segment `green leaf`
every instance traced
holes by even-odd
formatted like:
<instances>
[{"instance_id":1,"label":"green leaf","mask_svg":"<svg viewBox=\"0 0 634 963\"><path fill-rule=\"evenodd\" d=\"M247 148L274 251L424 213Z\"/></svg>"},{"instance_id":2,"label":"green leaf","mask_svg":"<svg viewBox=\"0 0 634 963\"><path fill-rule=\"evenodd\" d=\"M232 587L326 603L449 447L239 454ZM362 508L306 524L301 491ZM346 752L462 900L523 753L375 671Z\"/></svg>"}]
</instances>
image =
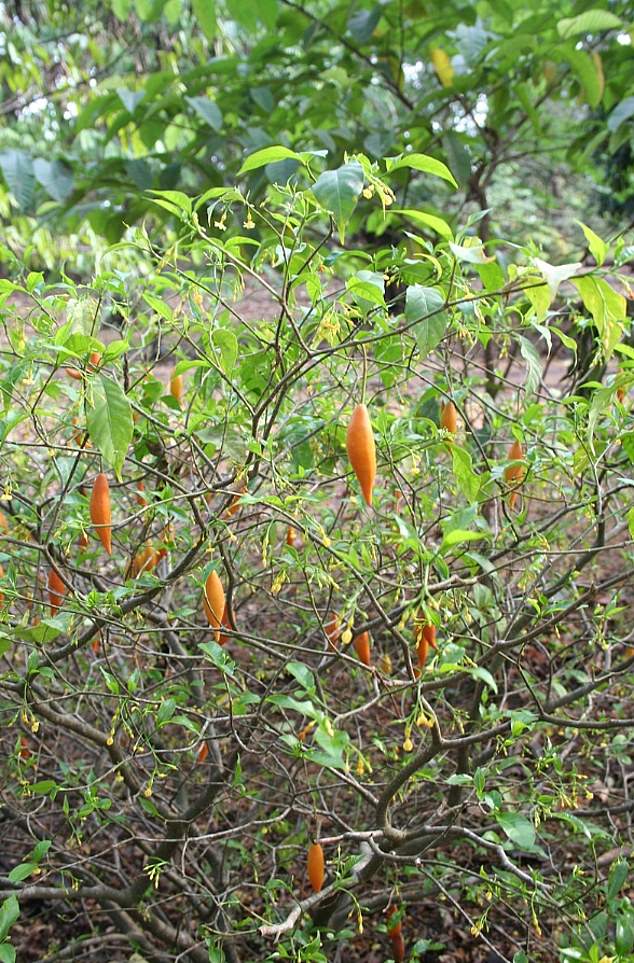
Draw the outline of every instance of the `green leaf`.
<instances>
[{"instance_id":1,"label":"green leaf","mask_svg":"<svg viewBox=\"0 0 634 963\"><path fill-rule=\"evenodd\" d=\"M567 52L566 57L579 80L585 94L585 98L591 107L596 108L601 101L604 91L604 81L603 72L595 60L584 50L572 50Z\"/></svg>"},{"instance_id":2,"label":"green leaf","mask_svg":"<svg viewBox=\"0 0 634 963\"><path fill-rule=\"evenodd\" d=\"M61 203L67 199L73 192L74 184L72 169L59 160L49 161L38 157L33 163L33 169L36 179L47 191L51 197Z\"/></svg>"},{"instance_id":3,"label":"green leaf","mask_svg":"<svg viewBox=\"0 0 634 963\"><path fill-rule=\"evenodd\" d=\"M244 174L262 167L274 162L291 158L303 164L302 155L281 145L275 145L257 151L246 158L239 171L237 176L241 176Z\"/></svg>"},{"instance_id":4,"label":"green leaf","mask_svg":"<svg viewBox=\"0 0 634 963\"><path fill-rule=\"evenodd\" d=\"M57 790L57 783L53 780L49 779L34 783L30 787L30 791L36 795L49 795Z\"/></svg>"},{"instance_id":5,"label":"green leaf","mask_svg":"<svg viewBox=\"0 0 634 963\"><path fill-rule=\"evenodd\" d=\"M424 359L441 341L446 331L448 320L446 311L442 310L445 303L445 296L437 289L416 284L408 287L406 294L405 307L405 318L408 323L416 322L414 329L421 358Z\"/></svg>"},{"instance_id":6,"label":"green leaf","mask_svg":"<svg viewBox=\"0 0 634 963\"><path fill-rule=\"evenodd\" d=\"M585 307L590 312L597 327L606 358L610 358L616 344L621 340L622 330L622 325L626 318L626 301L623 295L614 290L603 278L587 276L572 281L579 291Z\"/></svg>"},{"instance_id":7,"label":"green leaf","mask_svg":"<svg viewBox=\"0 0 634 963\"><path fill-rule=\"evenodd\" d=\"M227 375L231 375L234 369L238 354L238 342L236 337L230 330L220 328L215 330L212 336L212 340L215 346L219 349L222 362L222 369Z\"/></svg>"},{"instance_id":8,"label":"green leaf","mask_svg":"<svg viewBox=\"0 0 634 963\"><path fill-rule=\"evenodd\" d=\"M519 336L520 350L522 356L527 363L527 371L524 383L527 392L536 392L541 384L542 374L542 367L539 353L533 343L522 336Z\"/></svg>"},{"instance_id":9,"label":"green leaf","mask_svg":"<svg viewBox=\"0 0 634 963\"><path fill-rule=\"evenodd\" d=\"M209 41L213 40L216 34L215 0L192 0L192 9L195 17L205 36Z\"/></svg>"},{"instance_id":10,"label":"green leaf","mask_svg":"<svg viewBox=\"0 0 634 963\"><path fill-rule=\"evenodd\" d=\"M11 927L19 917L20 913L20 909L18 901L15 896L10 896L5 899L0 907L0 942L6 938Z\"/></svg>"},{"instance_id":11,"label":"green leaf","mask_svg":"<svg viewBox=\"0 0 634 963\"><path fill-rule=\"evenodd\" d=\"M481 666L474 666L476 667L471 667L467 670L472 677L477 678L484 682L496 695L498 691L498 687L494 678L488 670Z\"/></svg>"},{"instance_id":12,"label":"green leaf","mask_svg":"<svg viewBox=\"0 0 634 963\"><path fill-rule=\"evenodd\" d=\"M172 190L151 190L147 192L153 196L153 202L175 213L181 211L187 214L191 214L192 208L192 202L190 197L183 192Z\"/></svg>"},{"instance_id":13,"label":"green leaf","mask_svg":"<svg viewBox=\"0 0 634 963\"><path fill-rule=\"evenodd\" d=\"M492 257L486 255L481 239L474 238L472 242L467 246L450 243L450 248L455 257L460 261L476 265L482 265L493 261Z\"/></svg>"},{"instance_id":14,"label":"green leaf","mask_svg":"<svg viewBox=\"0 0 634 963\"><path fill-rule=\"evenodd\" d=\"M534 847L536 835L534 825L526 817L516 813L501 813L495 815L496 820L509 839L518 846L523 849L530 850Z\"/></svg>"},{"instance_id":15,"label":"green leaf","mask_svg":"<svg viewBox=\"0 0 634 963\"><path fill-rule=\"evenodd\" d=\"M303 663L292 661L286 665L287 671L292 675L305 690L310 691L315 691L315 681L314 676L310 668Z\"/></svg>"},{"instance_id":16,"label":"green leaf","mask_svg":"<svg viewBox=\"0 0 634 963\"><path fill-rule=\"evenodd\" d=\"M592 9L573 17L559 20L557 26L559 35L565 40L583 33L595 33L622 27L622 20L608 10Z\"/></svg>"},{"instance_id":17,"label":"green leaf","mask_svg":"<svg viewBox=\"0 0 634 963\"><path fill-rule=\"evenodd\" d=\"M91 441L101 453L106 463L112 467L120 479L121 471L133 434L133 423L130 405L127 398L119 384L103 376L99 375L92 380L90 392L87 399L87 428Z\"/></svg>"},{"instance_id":18,"label":"green leaf","mask_svg":"<svg viewBox=\"0 0 634 963\"><path fill-rule=\"evenodd\" d=\"M615 132L625 120L627 120L634 115L634 96L630 96L619 103L610 114L607 123L607 127L611 132Z\"/></svg>"},{"instance_id":19,"label":"green leaf","mask_svg":"<svg viewBox=\"0 0 634 963\"><path fill-rule=\"evenodd\" d=\"M206 97L185 97L186 101L205 123L217 131L222 128L223 118L221 111L215 102Z\"/></svg>"},{"instance_id":20,"label":"green leaf","mask_svg":"<svg viewBox=\"0 0 634 963\"><path fill-rule=\"evenodd\" d=\"M577 220L576 222L582 229L588 243L588 247L596 263L600 266L604 262L608 249L607 244L590 228L582 222Z\"/></svg>"},{"instance_id":21,"label":"green leaf","mask_svg":"<svg viewBox=\"0 0 634 963\"><path fill-rule=\"evenodd\" d=\"M2 943L0 946L0 963L15 963L16 959L16 950L10 943Z\"/></svg>"},{"instance_id":22,"label":"green leaf","mask_svg":"<svg viewBox=\"0 0 634 963\"><path fill-rule=\"evenodd\" d=\"M321 205L332 213L338 228L340 242L344 244L346 225L355 208L363 187L364 179L363 169L358 162L352 161L342 166L337 169L323 172L312 187L313 193Z\"/></svg>"},{"instance_id":23,"label":"green leaf","mask_svg":"<svg viewBox=\"0 0 634 963\"><path fill-rule=\"evenodd\" d=\"M430 228L444 238L450 241L453 241L453 233L447 222L443 219L435 215L411 209L394 209L391 213L400 214L405 217L420 228Z\"/></svg>"},{"instance_id":24,"label":"green leaf","mask_svg":"<svg viewBox=\"0 0 634 963\"><path fill-rule=\"evenodd\" d=\"M369 10L359 10L352 15L348 21L347 28L350 33L358 45L366 44L370 40L381 17L382 13L381 5L377 4Z\"/></svg>"},{"instance_id":25,"label":"green leaf","mask_svg":"<svg viewBox=\"0 0 634 963\"><path fill-rule=\"evenodd\" d=\"M8 875L9 882L15 883L20 882L29 877L37 867L37 864L33 863L22 863L13 868Z\"/></svg>"},{"instance_id":26,"label":"green leaf","mask_svg":"<svg viewBox=\"0 0 634 963\"><path fill-rule=\"evenodd\" d=\"M480 488L480 480L477 474L473 471L471 456L467 450L458 446L454 443L451 447L452 452L453 470L459 489L469 502L473 502L477 500Z\"/></svg>"},{"instance_id":27,"label":"green leaf","mask_svg":"<svg viewBox=\"0 0 634 963\"><path fill-rule=\"evenodd\" d=\"M627 860L619 859L612 864L609 874L607 886L607 900L615 899L628 878L629 872L629 866Z\"/></svg>"},{"instance_id":28,"label":"green leaf","mask_svg":"<svg viewBox=\"0 0 634 963\"><path fill-rule=\"evenodd\" d=\"M352 293L355 299L368 302L372 305L379 306L385 306L384 287L384 279L382 273L365 270L360 270L353 277L349 278L346 284L347 289Z\"/></svg>"},{"instance_id":29,"label":"green leaf","mask_svg":"<svg viewBox=\"0 0 634 963\"><path fill-rule=\"evenodd\" d=\"M489 537L486 533L476 531L460 529L453 529L444 536L441 546L441 552L461 544L474 541L485 539Z\"/></svg>"},{"instance_id":30,"label":"green leaf","mask_svg":"<svg viewBox=\"0 0 634 963\"><path fill-rule=\"evenodd\" d=\"M144 98L144 91L133 91L127 88L117 88L117 94L128 113L133 114L137 106Z\"/></svg>"},{"instance_id":31,"label":"green leaf","mask_svg":"<svg viewBox=\"0 0 634 963\"><path fill-rule=\"evenodd\" d=\"M198 647L202 650L206 657L220 670L223 675L227 675L231 677L235 676L236 668L236 664L223 647L214 641L204 643L200 643Z\"/></svg>"},{"instance_id":32,"label":"green leaf","mask_svg":"<svg viewBox=\"0 0 634 963\"><path fill-rule=\"evenodd\" d=\"M458 185L453 175L447 166L442 162L430 156L420 153L411 153L413 154L402 155L396 158L385 158L386 166L388 173L404 168L408 168L433 175L447 181L457 188Z\"/></svg>"},{"instance_id":33,"label":"green leaf","mask_svg":"<svg viewBox=\"0 0 634 963\"><path fill-rule=\"evenodd\" d=\"M8 188L15 198L20 208L25 209L30 206L33 196L35 184L35 179L32 160L31 156L23 151L11 148L0 153L0 167Z\"/></svg>"},{"instance_id":34,"label":"green leaf","mask_svg":"<svg viewBox=\"0 0 634 963\"><path fill-rule=\"evenodd\" d=\"M455 176L461 185L466 185L469 179L471 172L471 161L469 152L464 143L460 134L454 131L449 131L445 136L443 141L452 170L455 172Z\"/></svg>"}]
</instances>

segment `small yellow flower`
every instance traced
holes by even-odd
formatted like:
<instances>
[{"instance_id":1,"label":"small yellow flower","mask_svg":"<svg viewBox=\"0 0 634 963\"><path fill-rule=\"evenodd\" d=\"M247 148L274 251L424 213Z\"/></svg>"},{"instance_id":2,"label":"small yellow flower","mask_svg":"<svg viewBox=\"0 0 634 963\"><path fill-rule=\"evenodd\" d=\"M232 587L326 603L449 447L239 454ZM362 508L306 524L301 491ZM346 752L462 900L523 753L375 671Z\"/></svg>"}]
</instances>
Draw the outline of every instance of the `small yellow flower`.
<instances>
[{"instance_id":1,"label":"small yellow flower","mask_svg":"<svg viewBox=\"0 0 634 963\"><path fill-rule=\"evenodd\" d=\"M413 743L410 737L408 735L404 740L402 747L404 752L408 752L408 753L412 751L414 747Z\"/></svg>"},{"instance_id":2,"label":"small yellow flower","mask_svg":"<svg viewBox=\"0 0 634 963\"><path fill-rule=\"evenodd\" d=\"M247 229L251 229L255 228L255 223L252 218L250 213L249 212L246 219L243 223L243 227Z\"/></svg>"},{"instance_id":3,"label":"small yellow flower","mask_svg":"<svg viewBox=\"0 0 634 963\"><path fill-rule=\"evenodd\" d=\"M351 642L352 638L352 632L349 627L342 632L341 641L342 645L346 646Z\"/></svg>"}]
</instances>

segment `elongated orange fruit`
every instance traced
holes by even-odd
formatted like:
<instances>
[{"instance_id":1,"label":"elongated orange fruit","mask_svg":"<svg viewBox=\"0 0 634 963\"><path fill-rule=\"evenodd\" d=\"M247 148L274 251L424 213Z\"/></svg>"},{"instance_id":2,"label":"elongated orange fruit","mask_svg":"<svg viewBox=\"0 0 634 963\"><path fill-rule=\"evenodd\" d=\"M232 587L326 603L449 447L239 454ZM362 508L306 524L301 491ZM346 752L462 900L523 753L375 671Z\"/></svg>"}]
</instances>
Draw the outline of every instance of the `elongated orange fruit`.
<instances>
[{"instance_id":1,"label":"elongated orange fruit","mask_svg":"<svg viewBox=\"0 0 634 963\"><path fill-rule=\"evenodd\" d=\"M213 627L215 639L219 644L221 632L220 629L225 608L225 594L219 577L215 570L212 570L206 579L204 591L204 610L209 623Z\"/></svg>"},{"instance_id":2,"label":"elongated orange fruit","mask_svg":"<svg viewBox=\"0 0 634 963\"><path fill-rule=\"evenodd\" d=\"M324 624L324 631L332 647L335 648L338 641L341 635L341 625L339 617L336 612L328 612L327 620Z\"/></svg>"},{"instance_id":3,"label":"elongated orange fruit","mask_svg":"<svg viewBox=\"0 0 634 963\"><path fill-rule=\"evenodd\" d=\"M440 420L441 427L454 434L457 432L457 411L453 402L449 401L442 406Z\"/></svg>"},{"instance_id":4,"label":"elongated orange fruit","mask_svg":"<svg viewBox=\"0 0 634 963\"><path fill-rule=\"evenodd\" d=\"M207 757L209 752L209 747L207 741L202 741L198 750L196 761L198 765L199 764L203 763Z\"/></svg>"},{"instance_id":5,"label":"elongated orange fruit","mask_svg":"<svg viewBox=\"0 0 634 963\"><path fill-rule=\"evenodd\" d=\"M0 510L0 531L4 533L4 534L8 534L9 526L7 518L5 514Z\"/></svg>"},{"instance_id":6,"label":"elongated orange fruit","mask_svg":"<svg viewBox=\"0 0 634 963\"><path fill-rule=\"evenodd\" d=\"M231 517L241 508L241 495L247 492L247 487L244 483L239 489L239 493L235 494L225 513L227 517Z\"/></svg>"},{"instance_id":7,"label":"elongated orange fruit","mask_svg":"<svg viewBox=\"0 0 634 963\"><path fill-rule=\"evenodd\" d=\"M365 500L368 505L372 506L373 488L376 476L376 456L375 445L372 427L366 404L360 404L354 410L347 430L347 453L360 485Z\"/></svg>"},{"instance_id":8,"label":"elongated orange fruit","mask_svg":"<svg viewBox=\"0 0 634 963\"><path fill-rule=\"evenodd\" d=\"M307 859L307 866L308 876L312 889L316 892L321 891L325 878L325 862L323 849L320 843L314 843L309 847Z\"/></svg>"},{"instance_id":9,"label":"elongated orange fruit","mask_svg":"<svg viewBox=\"0 0 634 963\"><path fill-rule=\"evenodd\" d=\"M48 575L47 583L48 589L48 596L51 615L55 615L61 605L62 605L67 589L59 574L55 568L50 568Z\"/></svg>"},{"instance_id":10,"label":"elongated orange fruit","mask_svg":"<svg viewBox=\"0 0 634 963\"><path fill-rule=\"evenodd\" d=\"M96 478L93 485L90 504L90 511L91 519L97 530L98 535L106 552L110 555L112 551L112 537L110 493L108 479L104 473L99 473Z\"/></svg>"},{"instance_id":11,"label":"elongated orange fruit","mask_svg":"<svg viewBox=\"0 0 634 963\"><path fill-rule=\"evenodd\" d=\"M226 629L231 630L232 628L229 618L229 615L227 605L225 604L223 615L221 623L221 631L218 640L218 644L222 646L226 644L230 637L222 630Z\"/></svg>"},{"instance_id":12,"label":"elongated orange fruit","mask_svg":"<svg viewBox=\"0 0 634 963\"><path fill-rule=\"evenodd\" d=\"M360 661L365 665L369 667L371 663L370 650L370 638L368 630L361 633L355 636L353 642L355 650Z\"/></svg>"},{"instance_id":13,"label":"elongated orange fruit","mask_svg":"<svg viewBox=\"0 0 634 963\"><path fill-rule=\"evenodd\" d=\"M504 479L509 486L514 486L508 497L508 503L511 510L514 508L518 495L518 489L522 482L525 476L525 466L521 464L511 464L506 467L504 473ZM523 448L519 441L515 440L513 443L509 452L509 460L513 462L519 462L523 460L524 456Z\"/></svg>"},{"instance_id":14,"label":"elongated orange fruit","mask_svg":"<svg viewBox=\"0 0 634 963\"><path fill-rule=\"evenodd\" d=\"M298 535L296 529L292 526L288 526L287 530L286 539L286 544L290 547L298 548Z\"/></svg>"},{"instance_id":15,"label":"elongated orange fruit","mask_svg":"<svg viewBox=\"0 0 634 963\"><path fill-rule=\"evenodd\" d=\"M160 552L156 551L151 543L147 543L141 551L136 555L131 564L130 571L133 577L138 578L141 574L152 571L160 559Z\"/></svg>"},{"instance_id":16,"label":"elongated orange fruit","mask_svg":"<svg viewBox=\"0 0 634 963\"><path fill-rule=\"evenodd\" d=\"M172 374L170 381L170 395L176 400L179 405L182 405L182 401L184 393L184 383L182 374Z\"/></svg>"},{"instance_id":17,"label":"elongated orange fruit","mask_svg":"<svg viewBox=\"0 0 634 963\"><path fill-rule=\"evenodd\" d=\"M148 503L144 495L145 487L143 480L139 480L136 485L137 493L135 497L137 504L141 507L146 507Z\"/></svg>"}]
</instances>

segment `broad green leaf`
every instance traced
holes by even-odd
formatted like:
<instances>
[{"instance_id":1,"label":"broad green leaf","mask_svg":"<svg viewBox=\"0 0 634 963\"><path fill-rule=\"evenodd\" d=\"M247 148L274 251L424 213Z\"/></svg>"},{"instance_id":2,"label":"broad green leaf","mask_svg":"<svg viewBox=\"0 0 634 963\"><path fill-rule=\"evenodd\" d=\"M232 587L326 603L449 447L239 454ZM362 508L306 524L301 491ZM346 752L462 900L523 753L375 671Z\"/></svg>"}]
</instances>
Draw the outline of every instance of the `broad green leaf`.
<instances>
[{"instance_id":1,"label":"broad green leaf","mask_svg":"<svg viewBox=\"0 0 634 963\"><path fill-rule=\"evenodd\" d=\"M453 529L444 536L441 546L441 553L450 548L466 543L474 541L481 540L488 538L486 533L478 531L457 529Z\"/></svg>"},{"instance_id":2,"label":"broad green leaf","mask_svg":"<svg viewBox=\"0 0 634 963\"><path fill-rule=\"evenodd\" d=\"M425 358L441 341L446 331L448 320L446 311L442 310L445 300L443 294L436 289L419 285L412 285L407 288L405 307L405 317L408 322L416 322L414 329L421 358Z\"/></svg>"},{"instance_id":3,"label":"broad green leaf","mask_svg":"<svg viewBox=\"0 0 634 963\"><path fill-rule=\"evenodd\" d=\"M12 944L5 942L0 945L0 963L16 963L16 951Z\"/></svg>"},{"instance_id":4,"label":"broad green leaf","mask_svg":"<svg viewBox=\"0 0 634 963\"><path fill-rule=\"evenodd\" d=\"M615 132L625 120L627 120L634 115L634 96L629 96L618 104L611 113L607 122L607 127L611 132Z\"/></svg>"},{"instance_id":5,"label":"broad green leaf","mask_svg":"<svg viewBox=\"0 0 634 963\"><path fill-rule=\"evenodd\" d=\"M215 346L219 349L222 361L222 368L226 375L231 375L235 366L238 355L238 342L236 336L230 331L226 329L220 328L213 332L212 339Z\"/></svg>"},{"instance_id":6,"label":"broad green leaf","mask_svg":"<svg viewBox=\"0 0 634 963\"><path fill-rule=\"evenodd\" d=\"M9 881L13 883L20 882L29 877L37 867L37 864L33 863L23 863L16 866L9 872L8 877Z\"/></svg>"},{"instance_id":7,"label":"broad green leaf","mask_svg":"<svg viewBox=\"0 0 634 963\"><path fill-rule=\"evenodd\" d=\"M38 158L33 163L33 169L36 179L47 191L51 197L61 203L67 199L73 191L74 183L72 171L68 166L58 160L48 161L42 158Z\"/></svg>"},{"instance_id":8,"label":"broad green leaf","mask_svg":"<svg viewBox=\"0 0 634 963\"><path fill-rule=\"evenodd\" d=\"M565 56L579 80L588 103L591 107L596 108L602 99L605 84L601 62L597 60L585 51L581 50L569 50Z\"/></svg>"},{"instance_id":9,"label":"broad green leaf","mask_svg":"<svg viewBox=\"0 0 634 963\"><path fill-rule=\"evenodd\" d=\"M120 479L121 471L133 434L133 423L130 403L119 384L99 374L91 382L91 390L87 398L87 428L91 441L101 453L106 463L112 467Z\"/></svg>"},{"instance_id":10,"label":"broad green leaf","mask_svg":"<svg viewBox=\"0 0 634 963\"><path fill-rule=\"evenodd\" d=\"M478 476L473 470L471 456L467 450L453 443L451 447L452 453L453 471L460 491L469 502L473 502L477 500L478 495L480 488L480 481Z\"/></svg>"},{"instance_id":11,"label":"broad green leaf","mask_svg":"<svg viewBox=\"0 0 634 963\"><path fill-rule=\"evenodd\" d=\"M10 149L0 152L0 168L10 192L12 193L20 208L25 209L30 206L34 193L35 179L32 159L30 155L23 151L15 149Z\"/></svg>"},{"instance_id":12,"label":"broad green leaf","mask_svg":"<svg viewBox=\"0 0 634 963\"><path fill-rule=\"evenodd\" d=\"M199 25L208 41L214 40L216 33L215 0L192 0L192 9L195 17Z\"/></svg>"},{"instance_id":13,"label":"broad green leaf","mask_svg":"<svg viewBox=\"0 0 634 963\"><path fill-rule=\"evenodd\" d=\"M606 358L610 358L615 346L621 339L623 323L626 319L626 301L623 295L614 290L608 282L600 277L587 276L575 279L574 283L578 290L585 306L592 316L597 328Z\"/></svg>"},{"instance_id":14,"label":"broad green leaf","mask_svg":"<svg viewBox=\"0 0 634 963\"><path fill-rule=\"evenodd\" d=\"M56 792L57 788L57 783L53 780L49 779L34 783L30 787L31 792L37 795L49 795Z\"/></svg>"},{"instance_id":15,"label":"broad green leaf","mask_svg":"<svg viewBox=\"0 0 634 963\"><path fill-rule=\"evenodd\" d=\"M530 850L534 847L536 835L534 825L523 815L516 813L500 813L495 815L495 818L509 839L519 847L523 849Z\"/></svg>"},{"instance_id":16,"label":"broad green leaf","mask_svg":"<svg viewBox=\"0 0 634 963\"><path fill-rule=\"evenodd\" d=\"M315 691L315 681L313 673L310 668L303 663L295 661L290 661L286 666L287 671L292 675L305 690L310 691Z\"/></svg>"},{"instance_id":17,"label":"broad green leaf","mask_svg":"<svg viewBox=\"0 0 634 963\"><path fill-rule=\"evenodd\" d=\"M458 245L450 242L450 248L455 257L460 261L476 265L480 265L485 264L494 260L492 256L487 256L482 243L480 239L473 238L473 243L466 245Z\"/></svg>"},{"instance_id":18,"label":"broad green leaf","mask_svg":"<svg viewBox=\"0 0 634 963\"><path fill-rule=\"evenodd\" d=\"M5 940L11 927L19 917L20 913L20 909L18 901L16 897L12 895L5 899L0 907L0 941Z\"/></svg>"},{"instance_id":19,"label":"broad green leaf","mask_svg":"<svg viewBox=\"0 0 634 963\"><path fill-rule=\"evenodd\" d=\"M281 145L274 145L257 151L246 158L238 172L239 176L267 165L274 162L291 158L303 164L302 155L292 150Z\"/></svg>"},{"instance_id":20,"label":"broad green leaf","mask_svg":"<svg viewBox=\"0 0 634 963\"><path fill-rule=\"evenodd\" d=\"M217 131L221 129L223 120L222 112L214 101L206 97L199 97L185 97L186 101L204 122Z\"/></svg>"},{"instance_id":21,"label":"broad green leaf","mask_svg":"<svg viewBox=\"0 0 634 963\"><path fill-rule=\"evenodd\" d=\"M386 166L388 173L404 168L408 168L430 174L443 179L447 181L457 188L458 185L453 175L447 166L442 162L430 156L420 153L413 153L394 158L385 158Z\"/></svg>"},{"instance_id":22,"label":"broad green leaf","mask_svg":"<svg viewBox=\"0 0 634 963\"><path fill-rule=\"evenodd\" d=\"M582 229L588 243L588 247L596 263L600 266L604 261L607 253L608 247L606 243L590 228L581 221L575 221Z\"/></svg>"},{"instance_id":23,"label":"broad green leaf","mask_svg":"<svg viewBox=\"0 0 634 963\"><path fill-rule=\"evenodd\" d=\"M117 88L117 94L128 113L133 114L139 103L143 100L145 95L143 91L133 91L126 88Z\"/></svg>"},{"instance_id":24,"label":"broad green leaf","mask_svg":"<svg viewBox=\"0 0 634 963\"><path fill-rule=\"evenodd\" d=\"M494 678L488 670L481 666L476 666L474 667L469 667L467 670L472 677L479 679L483 682L497 695L498 687Z\"/></svg>"},{"instance_id":25,"label":"broad green leaf","mask_svg":"<svg viewBox=\"0 0 634 963\"><path fill-rule=\"evenodd\" d=\"M455 172L455 176L461 185L467 184L471 173L471 161L469 152L460 134L454 131L448 131L444 138L444 144L450 164L451 170Z\"/></svg>"},{"instance_id":26,"label":"broad green leaf","mask_svg":"<svg viewBox=\"0 0 634 963\"><path fill-rule=\"evenodd\" d=\"M453 233L448 223L437 215L433 215L428 213L410 209L394 209L391 213L400 214L409 220L419 228L429 228L437 233L442 237L450 241L453 241Z\"/></svg>"},{"instance_id":27,"label":"broad green leaf","mask_svg":"<svg viewBox=\"0 0 634 963\"><path fill-rule=\"evenodd\" d=\"M613 900L619 893L628 878L629 872L629 865L626 859L618 859L612 865L610 869L607 886L607 900Z\"/></svg>"},{"instance_id":28,"label":"broad green leaf","mask_svg":"<svg viewBox=\"0 0 634 963\"><path fill-rule=\"evenodd\" d=\"M377 3L368 10L359 10L354 13L348 21L347 28L357 44L362 45L368 43L381 17L382 13L381 5Z\"/></svg>"},{"instance_id":29,"label":"broad green leaf","mask_svg":"<svg viewBox=\"0 0 634 963\"><path fill-rule=\"evenodd\" d=\"M520 351L522 356L527 363L527 370L524 385L528 392L536 392L541 384L542 372L542 366L539 353L534 345L525 337L519 335Z\"/></svg>"},{"instance_id":30,"label":"broad green leaf","mask_svg":"<svg viewBox=\"0 0 634 963\"><path fill-rule=\"evenodd\" d=\"M385 306L384 287L384 279L382 273L365 270L361 270L348 280L346 284L347 289L351 292L355 299L366 301L375 306Z\"/></svg>"},{"instance_id":31,"label":"broad green leaf","mask_svg":"<svg viewBox=\"0 0 634 963\"><path fill-rule=\"evenodd\" d=\"M347 223L356 206L363 187L364 179L363 167L356 161L351 161L334 170L323 172L312 187L313 193L321 205L332 213L338 229L340 243L344 243Z\"/></svg>"},{"instance_id":32,"label":"broad green leaf","mask_svg":"<svg viewBox=\"0 0 634 963\"><path fill-rule=\"evenodd\" d=\"M610 11L599 9L592 9L570 18L564 18L558 21L557 25L558 33L564 40L585 33L595 33L622 27L622 20Z\"/></svg>"},{"instance_id":33,"label":"broad green leaf","mask_svg":"<svg viewBox=\"0 0 634 963\"><path fill-rule=\"evenodd\" d=\"M231 677L235 676L237 666L233 659L229 655L224 648L214 641L204 643L200 643L198 647L217 669L223 674Z\"/></svg>"},{"instance_id":34,"label":"broad green leaf","mask_svg":"<svg viewBox=\"0 0 634 963\"><path fill-rule=\"evenodd\" d=\"M165 207L167 209L176 212L181 211L189 215L192 210L192 202L190 197L181 191L169 190L151 190L147 192L152 195L153 202Z\"/></svg>"}]
</instances>

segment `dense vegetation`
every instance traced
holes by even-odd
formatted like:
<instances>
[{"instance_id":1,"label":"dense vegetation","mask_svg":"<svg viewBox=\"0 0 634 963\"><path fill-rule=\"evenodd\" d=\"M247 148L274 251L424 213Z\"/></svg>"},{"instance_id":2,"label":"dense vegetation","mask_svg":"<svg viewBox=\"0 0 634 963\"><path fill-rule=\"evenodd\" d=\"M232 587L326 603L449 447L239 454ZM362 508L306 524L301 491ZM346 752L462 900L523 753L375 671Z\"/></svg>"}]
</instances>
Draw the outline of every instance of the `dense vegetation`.
<instances>
[{"instance_id":1,"label":"dense vegetation","mask_svg":"<svg viewBox=\"0 0 634 963\"><path fill-rule=\"evenodd\" d=\"M634 548L631 287L634 113L631 9L627 3L484 0L480 3L341 0L85 0L0 3L2 118L0 133L0 509L0 824L0 960L333 961L347 960L634 963L634 911L629 874L634 663Z\"/></svg>"}]
</instances>

